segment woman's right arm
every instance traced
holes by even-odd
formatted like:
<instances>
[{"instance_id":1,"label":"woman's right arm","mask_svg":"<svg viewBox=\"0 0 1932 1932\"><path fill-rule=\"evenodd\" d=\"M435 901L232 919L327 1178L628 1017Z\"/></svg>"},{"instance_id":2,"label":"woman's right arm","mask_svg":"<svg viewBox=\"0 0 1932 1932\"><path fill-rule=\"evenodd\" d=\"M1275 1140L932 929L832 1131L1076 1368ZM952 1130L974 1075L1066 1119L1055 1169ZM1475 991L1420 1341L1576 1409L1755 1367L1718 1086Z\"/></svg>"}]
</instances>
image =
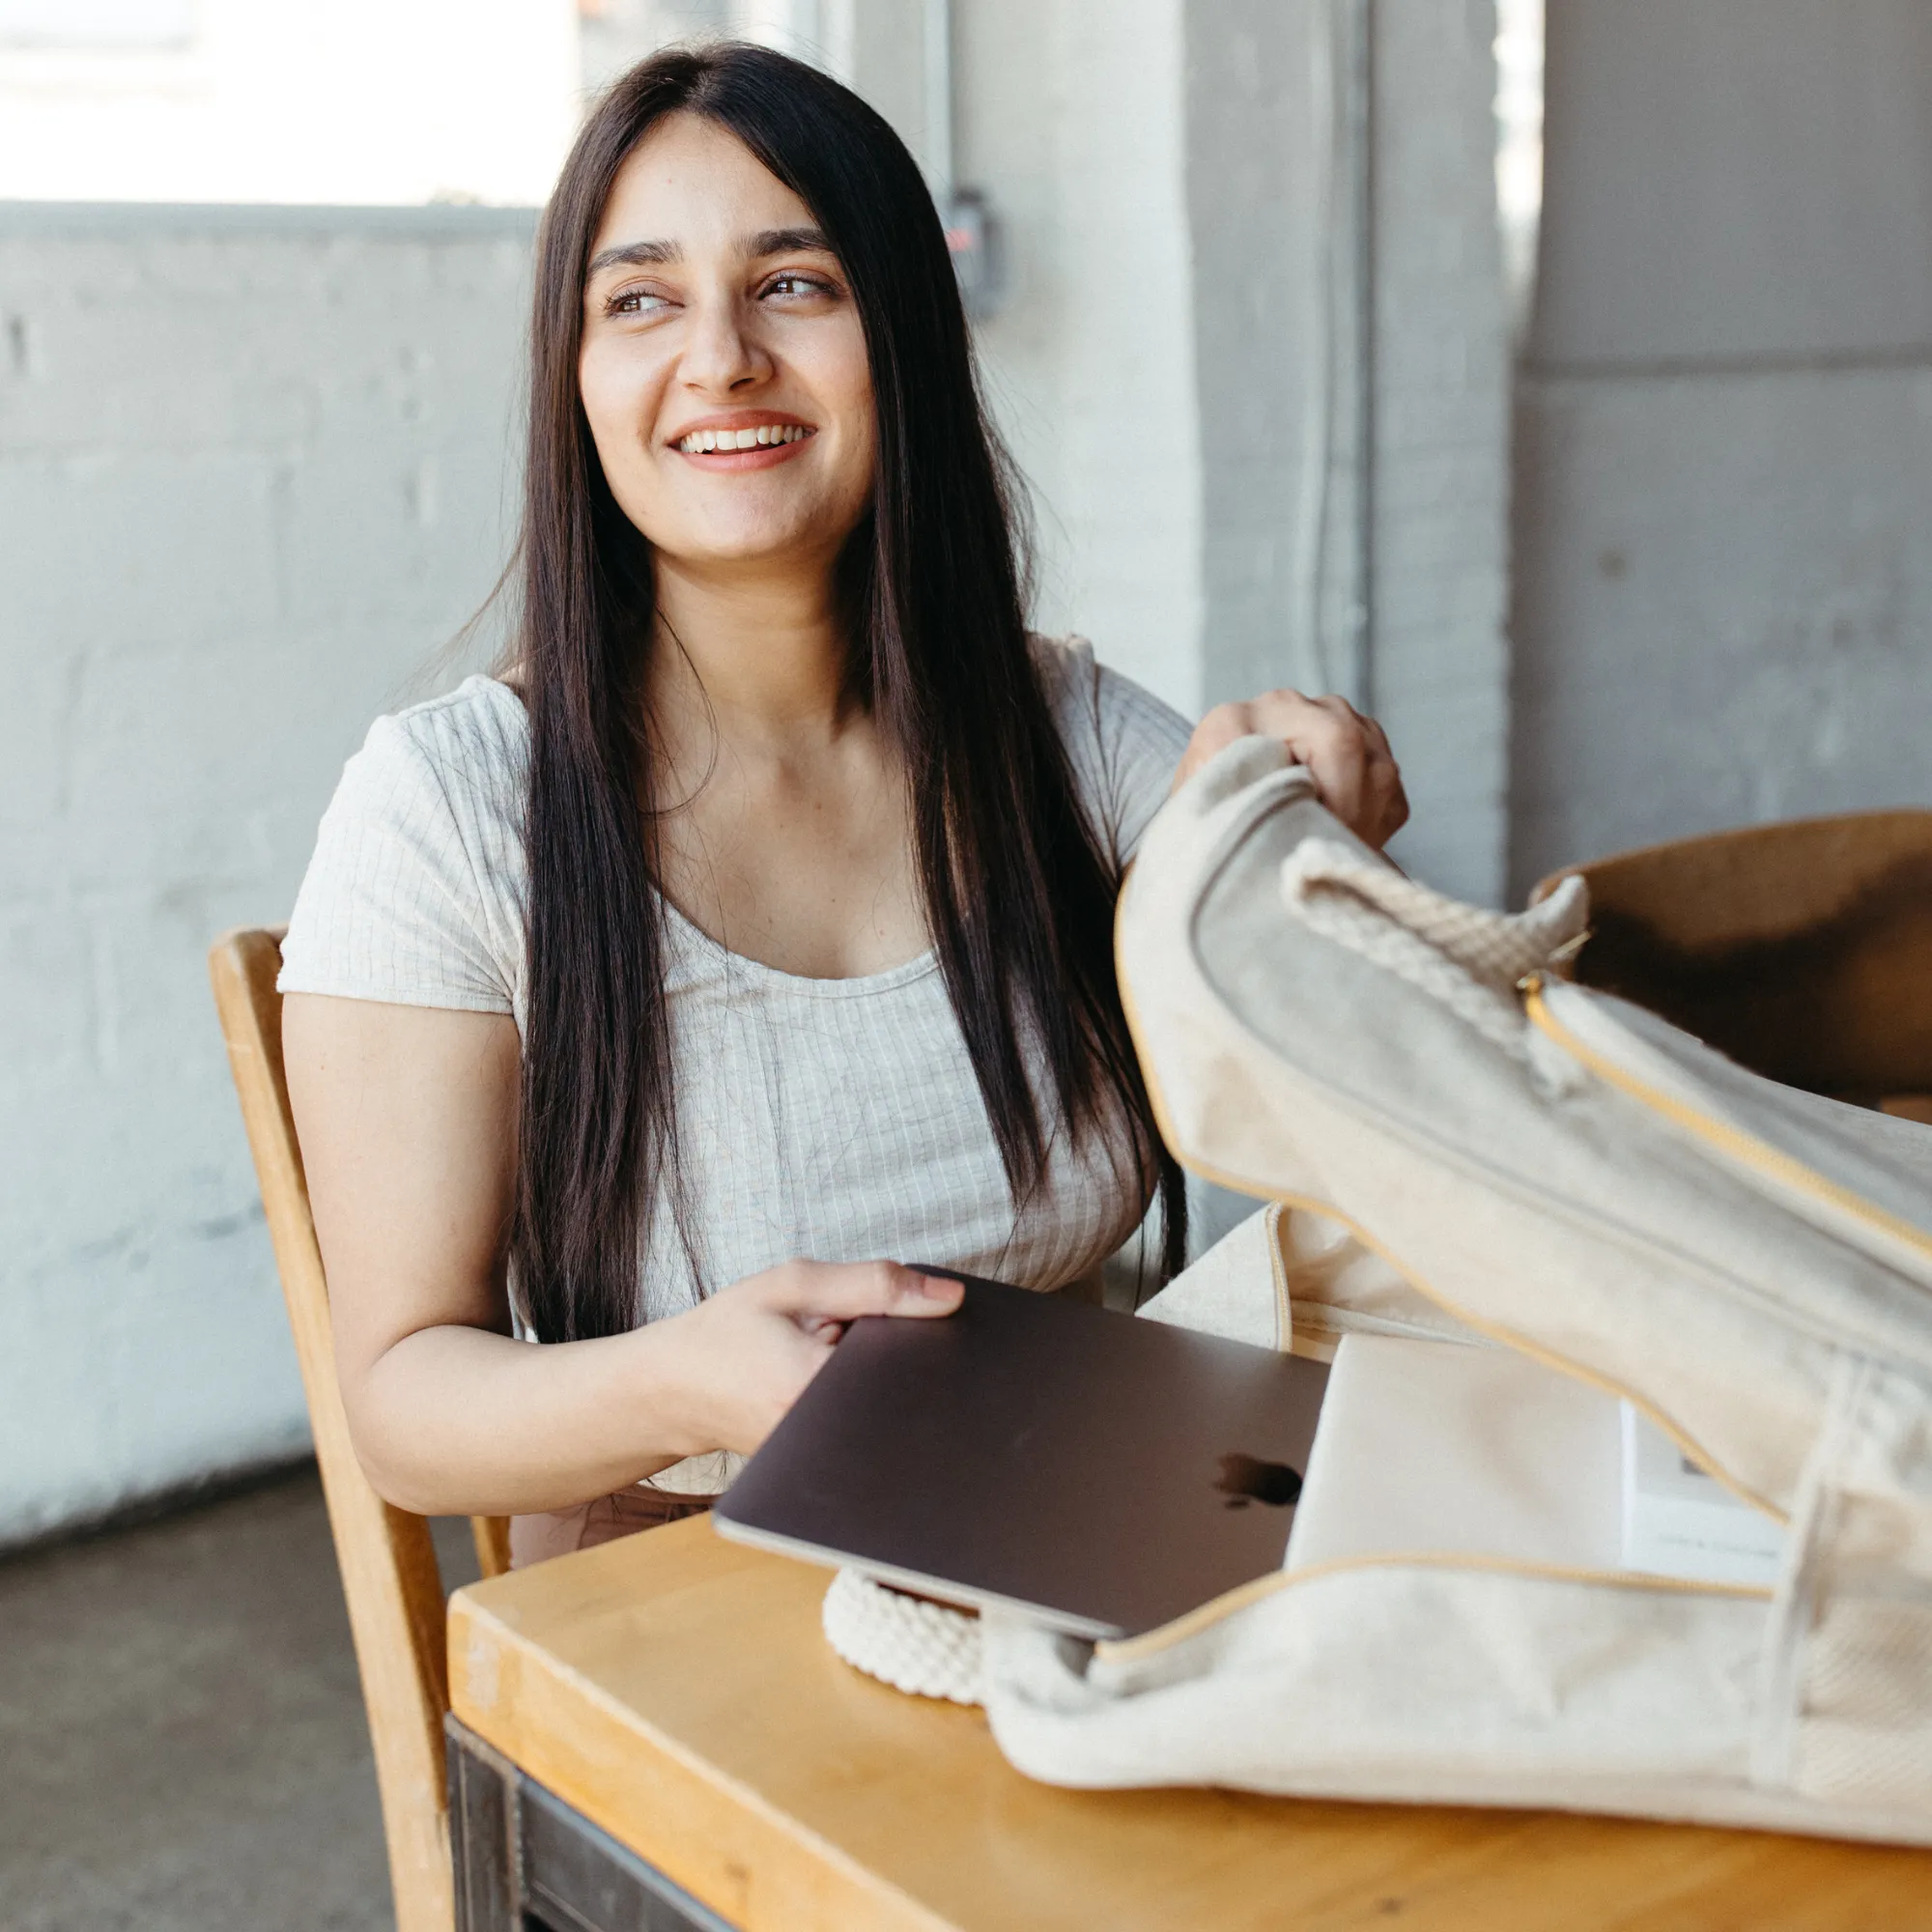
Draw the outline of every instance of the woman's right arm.
<instances>
[{"instance_id":1,"label":"woman's right arm","mask_svg":"<svg viewBox=\"0 0 1932 1932\"><path fill-rule=\"evenodd\" d=\"M845 1321L864 1314L944 1316L959 1302L958 1284L921 1276L894 1263L783 1264L730 1287L686 1313L613 1338L536 1347L512 1339L504 1262L516 1186L519 1037L513 1019L497 1015L291 992L283 1002L283 1037L289 1087L328 1287L339 1380L355 1451L377 1491L395 1505L423 1514L521 1514L564 1508L623 1488L690 1455L715 1449L754 1450L826 1359Z\"/></svg>"}]
</instances>

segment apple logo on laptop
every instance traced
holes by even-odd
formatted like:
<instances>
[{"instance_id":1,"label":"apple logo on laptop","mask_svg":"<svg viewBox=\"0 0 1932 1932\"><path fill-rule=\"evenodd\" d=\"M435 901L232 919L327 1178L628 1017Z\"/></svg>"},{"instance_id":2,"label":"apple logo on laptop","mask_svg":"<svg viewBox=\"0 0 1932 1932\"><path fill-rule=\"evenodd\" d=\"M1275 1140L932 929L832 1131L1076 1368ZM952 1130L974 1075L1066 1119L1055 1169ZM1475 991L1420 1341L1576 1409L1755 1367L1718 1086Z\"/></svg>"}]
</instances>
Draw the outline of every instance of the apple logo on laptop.
<instances>
[{"instance_id":1,"label":"apple logo on laptop","mask_svg":"<svg viewBox=\"0 0 1932 1932\"><path fill-rule=\"evenodd\" d=\"M1294 1468L1285 1463L1264 1461L1243 1454L1232 1453L1220 1458L1221 1474L1213 1487L1227 1494L1226 1509L1245 1508L1252 1499L1273 1507L1286 1507L1296 1503L1302 1491L1302 1477Z\"/></svg>"}]
</instances>

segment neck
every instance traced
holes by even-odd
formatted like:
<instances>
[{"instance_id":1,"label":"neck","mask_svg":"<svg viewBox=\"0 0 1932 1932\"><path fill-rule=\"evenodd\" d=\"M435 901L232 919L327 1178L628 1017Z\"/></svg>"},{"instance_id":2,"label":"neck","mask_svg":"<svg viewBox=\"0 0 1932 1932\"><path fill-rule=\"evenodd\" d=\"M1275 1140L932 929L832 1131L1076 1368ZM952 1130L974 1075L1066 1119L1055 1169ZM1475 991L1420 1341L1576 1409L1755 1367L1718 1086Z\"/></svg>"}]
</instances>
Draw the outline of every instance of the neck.
<instances>
[{"instance_id":1,"label":"neck","mask_svg":"<svg viewBox=\"0 0 1932 1932\"><path fill-rule=\"evenodd\" d=\"M646 680L653 717L673 750L692 727L731 740L745 749L803 747L838 736L848 721L847 644L838 612L832 568L707 572L660 556L656 569L658 625Z\"/></svg>"}]
</instances>

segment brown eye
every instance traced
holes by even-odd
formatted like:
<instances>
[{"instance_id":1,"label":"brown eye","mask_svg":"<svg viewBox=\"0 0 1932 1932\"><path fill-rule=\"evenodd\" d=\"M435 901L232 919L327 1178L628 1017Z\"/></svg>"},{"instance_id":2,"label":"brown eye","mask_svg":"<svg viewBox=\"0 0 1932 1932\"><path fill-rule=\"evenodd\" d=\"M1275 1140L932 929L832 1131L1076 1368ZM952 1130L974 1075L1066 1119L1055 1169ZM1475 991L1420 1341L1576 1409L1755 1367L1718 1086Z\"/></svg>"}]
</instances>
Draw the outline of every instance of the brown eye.
<instances>
[{"instance_id":1,"label":"brown eye","mask_svg":"<svg viewBox=\"0 0 1932 1932\"><path fill-rule=\"evenodd\" d=\"M667 298L649 290L630 289L616 292L606 298L604 309L606 316L652 316L668 310L672 305Z\"/></svg>"}]
</instances>

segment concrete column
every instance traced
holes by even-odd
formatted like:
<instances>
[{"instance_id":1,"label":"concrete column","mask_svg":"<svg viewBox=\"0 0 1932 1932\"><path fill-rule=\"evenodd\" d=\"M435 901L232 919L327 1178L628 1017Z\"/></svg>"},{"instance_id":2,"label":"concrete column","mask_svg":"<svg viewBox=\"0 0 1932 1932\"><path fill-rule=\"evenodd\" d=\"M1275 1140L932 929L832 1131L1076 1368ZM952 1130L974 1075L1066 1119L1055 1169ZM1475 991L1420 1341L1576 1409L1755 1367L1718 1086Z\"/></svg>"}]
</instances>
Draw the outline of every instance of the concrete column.
<instances>
[{"instance_id":1,"label":"concrete column","mask_svg":"<svg viewBox=\"0 0 1932 1932\"><path fill-rule=\"evenodd\" d=\"M1406 770L1415 821L1397 846L1404 863L1430 882L1477 902L1499 902L1505 875L1509 660L1505 624L1508 574L1508 326L1494 191L1495 10L1491 0L1378 0L1374 11L1374 497L1370 659L1372 696Z\"/></svg>"},{"instance_id":2,"label":"concrete column","mask_svg":"<svg viewBox=\"0 0 1932 1932\"><path fill-rule=\"evenodd\" d=\"M956 27L959 180L989 190L1008 233L1008 298L1002 312L978 331L991 402L1020 463L1037 486L1040 518L1039 622L1051 629L1081 628L1106 658L1186 712L1201 701L1201 457L1194 375L1192 272L1185 193L1184 13L1179 0L962 0Z\"/></svg>"},{"instance_id":3,"label":"concrete column","mask_svg":"<svg viewBox=\"0 0 1932 1932\"><path fill-rule=\"evenodd\" d=\"M1188 10L1187 171L1203 502L1203 698L1209 703L1285 684L1368 702L1364 432L1369 419L1360 222L1366 214L1364 131L1350 117L1351 29L1367 26L1363 0L1195 0Z\"/></svg>"},{"instance_id":4,"label":"concrete column","mask_svg":"<svg viewBox=\"0 0 1932 1932\"><path fill-rule=\"evenodd\" d=\"M1406 770L1416 816L1399 850L1412 870L1464 896L1493 902L1503 890L1507 734L1507 317L1495 215L1493 9L1489 0L1194 0L1188 11L1187 161L1203 511L1203 698L1211 701L1277 685L1341 693L1381 714ZM1356 53L1367 59L1367 128L1351 115Z\"/></svg>"}]
</instances>

